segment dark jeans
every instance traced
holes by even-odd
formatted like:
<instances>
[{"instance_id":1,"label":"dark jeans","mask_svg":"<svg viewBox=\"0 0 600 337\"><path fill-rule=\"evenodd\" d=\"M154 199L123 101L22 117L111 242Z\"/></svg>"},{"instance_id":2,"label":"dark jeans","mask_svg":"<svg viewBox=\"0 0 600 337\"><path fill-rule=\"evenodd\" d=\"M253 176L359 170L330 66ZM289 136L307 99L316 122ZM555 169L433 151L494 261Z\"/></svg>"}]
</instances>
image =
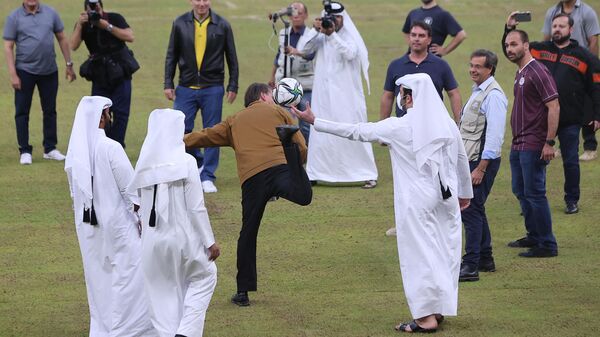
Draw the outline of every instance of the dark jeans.
<instances>
[{"instance_id":1,"label":"dark jeans","mask_svg":"<svg viewBox=\"0 0 600 337\"><path fill-rule=\"evenodd\" d=\"M584 140L583 145L584 150L592 151L596 151L598 143L597 142L593 128L593 126L586 125L584 126L583 126L581 131L583 140Z\"/></svg>"},{"instance_id":2,"label":"dark jeans","mask_svg":"<svg viewBox=\"0 0 600 337\"><path fill-rule=\"evenodd\" d=\"M275 166L260 172L245 181L242 186L242 224L237 249L237 291L257 291L256 253L257 237L260 224L267 202L273 196L281 197L303 206L310 204L312 197L312 189L307 175L302 165L297 144L284 148L287 164Z\"/></svg>"},{"instance_id":3,"label":"dark jeans","mask_svg":"<svg viewBox=\"0 0 600 337\"><path fill-rule=\"evenodd\" d=\"M57 142L57 123L56 100L58 88L58 71L48 75L36 75L17 69L17 74L21 81L21 90L15 90L15 120L18 144L20 153L32 153L33 148L29 143L29 119L34 89L37 86L39 94L43 116L43 140L44 152L47 153L55 149Z\"/></svg>"},{"instance_id":4,"label":"dark jeans","mask_svg":"<svg viewBox=\"0 0 600 337\"><path fill-rule=\"evenodd\" d=\"M103 96L111 99L113 104L110 109L113 114L113 120L110 128L106 134L108 137L120 143L125 149L125 138L128 121L130 113L131 97L132 89L131 80L125 80L120 84L112 88L103 87L93 82L91 92L92 95Z\"/></svg>"},{"instance_id":5,"label":"dark jeans","mask_svg":"<svg viewBox=\"0 0 600 337\"><path fill-rule=\"evenodd\" d=\"M480 261L487 261L492 260L492 256L491 235L488 222L485 211L485 203L491 191L495 178L500 167L501 159L497 158L489 161L486 171L483 177L482 182L478 185L473 185L473 196L469 207L460 213L461 215L465 230L465 254L462 259L462 263L477 268ZM471 172L478 166L479 161L473 161L469 163Z\"/></svg>"},{"instance_id":6,"label":"dark jeans","mask_svg":"<svg viewBox=\"0 0 600 337\"><path fill-rule=\"evenodd\" d=\"M185 133L189 133L193 131L194 127L194 122L198 111L200 108L203 124L203 128L211 127L221 122L224 90L223 86L212 86L199 89L192 89L181 86L177 86L175 93L174 109L182 111L185 115ZM201 150L196 148L186 150L197 159L198 167L204 166L200 176L202 181L208 180L212 181L216 180L215 172L218 166L220 149L217 147L209 147L204 150L204 156Z\"/></svg>"},{"instance_id":7,"label":"dark jeans","mask_svg":"<svg viewBox=\"0 0 600 337\"><path fill-rule=\"evenodd\" d=\"M512 177L512 190L514 194L519 200L525 221L525 226L527 233L527 237L536 243L538 247L556 251L558 250L556 240L552 232L552 222L549 204L546 195L546 167L549 162L540 158L542 151L519 151L511 150L510 157L510 161Z\"/></svg>"},{"instance_id":8,"label":"dark jeans","mask_svg":"<svg viewBox=\"0 0 600 337\"><path fill-rule=\"evenodd\" d=\"M566 203L578 203L580 196L580 171L578 151L579 149L579 139L580 125L568 125L570 126L559 127L557 131L563 163L564 175L565 182L564 183L564 199Z\"/></svg>"},{"instance_id":9,"label":"dark jeans","mask_svg":"<svg viewBox=\"0 0 600 337\"><path fill-rule=\"evenodd\" d=\"M305 90L301 101L298 105L297 108L303 112L306 108L307 103L311 104L312 92L313 91L307 90L306 92ZM306 141L306 145L308 146L310 131L310 123L306 122L302 120L299 120L299 123L300 131L304 137Z\"/></svg>"}]
</instances>

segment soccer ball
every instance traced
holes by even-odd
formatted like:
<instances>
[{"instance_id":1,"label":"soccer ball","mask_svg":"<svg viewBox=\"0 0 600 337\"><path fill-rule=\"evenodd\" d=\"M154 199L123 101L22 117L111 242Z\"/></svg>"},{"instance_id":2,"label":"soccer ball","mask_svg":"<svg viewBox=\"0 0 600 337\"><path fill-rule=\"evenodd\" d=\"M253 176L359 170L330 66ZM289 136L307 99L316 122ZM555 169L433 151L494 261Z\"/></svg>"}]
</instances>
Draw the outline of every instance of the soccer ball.
<instances>
[{"instance_id":1,"label":"soccer ball","mask_svg":"<svg viewBox=\"0 0 600 337\"><path fill-rule=\"evenodd\" d=\"M288 107L295 106L301 101L303 94L303 89L300 83L296 79L292 78L283 78L278 82L273 90L273 99L275 103L281 106Z\"/></svg>"}]
</instances>

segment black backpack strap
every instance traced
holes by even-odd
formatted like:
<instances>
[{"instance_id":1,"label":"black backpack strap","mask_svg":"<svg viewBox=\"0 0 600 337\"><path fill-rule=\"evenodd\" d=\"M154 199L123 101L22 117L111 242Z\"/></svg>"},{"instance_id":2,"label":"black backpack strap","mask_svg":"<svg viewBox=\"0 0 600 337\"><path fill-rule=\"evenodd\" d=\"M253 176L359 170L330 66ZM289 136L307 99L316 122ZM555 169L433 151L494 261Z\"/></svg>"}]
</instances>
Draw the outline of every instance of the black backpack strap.
<instances>
[{"instance_id":1,"label":"black backpack strap","mask_svg":"<svg viewBox=\"0 0 600 337\"><path fill-rule=\"evenodd\" d=\"M157 184L155 184L154 187L153 198L153 202L151 211L150 215L149 224L150 227L155 227L156 225L156 213L155 208L157 189Z\"/></svg>"}]
</instances>

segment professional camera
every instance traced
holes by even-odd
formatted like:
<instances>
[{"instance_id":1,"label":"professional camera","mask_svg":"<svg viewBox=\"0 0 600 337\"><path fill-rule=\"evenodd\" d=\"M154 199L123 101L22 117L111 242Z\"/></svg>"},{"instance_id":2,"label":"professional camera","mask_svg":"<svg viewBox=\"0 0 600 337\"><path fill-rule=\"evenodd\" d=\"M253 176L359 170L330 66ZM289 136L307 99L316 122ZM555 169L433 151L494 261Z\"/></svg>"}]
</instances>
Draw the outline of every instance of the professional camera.
<instances>
[{"instance_id":1,"label":"professional camera","mask_svg":"<svg viewBox=\"0 0 600 337\"><path fill-rule=\"evenodd\" d=\"M91 24L95 24L99 22L101 18L101 14L97 12L97 5L98 1L97 0L95 1L91 0L87 3L90 9L87 13L88 15L88 19Z\"/></svg>"},{"instance_id":2,"label":"professional camera","mask_svg":"<svg viewBox=\"0 0 600 337\"><path fill-rule=\"evenodd\" d=\"M321 19L321 27L325 29L329 29L334 27L336 22L336 15L342 12L344 8L342 4L337 2L332 2L328 0L323 0L323 4L325 13Z\"/></svg>"},{"instance_id":3,"label":"professional camera","mask_svg":"<svg viewBox=\"0 0 600 337\"><path fill-rule=\"evenodd\" d=\"M269 14L269 19L273 21L274 23L279 18L287 16L294 16L298 14L298 13L297 9L291 6L289 6L271 14Z\"/></svg>"}]
</instances>

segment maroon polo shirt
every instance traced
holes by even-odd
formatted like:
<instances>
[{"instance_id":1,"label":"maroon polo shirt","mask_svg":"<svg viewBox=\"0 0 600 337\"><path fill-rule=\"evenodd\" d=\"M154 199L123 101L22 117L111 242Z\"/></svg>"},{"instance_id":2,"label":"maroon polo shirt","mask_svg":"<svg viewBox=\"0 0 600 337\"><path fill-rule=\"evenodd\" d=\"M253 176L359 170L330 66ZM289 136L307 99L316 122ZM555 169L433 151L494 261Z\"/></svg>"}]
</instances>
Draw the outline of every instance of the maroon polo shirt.
<instances>
[{"instance_id":1,"label":"maroon polo shirt","mask_svg":"<svg viewBox=\"0 0 600 337\"><path fill-rule=\"evenodd\" d=\"M517 72L514 85L514 102L511 117L511 125L513 137L511 150L520 151L541 151L546 141L548 126L548 109L545 104L554 99L558 98L558 94L556 84L552 76L546 67L541 63L534 59L521 70Z\"/></svg>"}]
</instances>

